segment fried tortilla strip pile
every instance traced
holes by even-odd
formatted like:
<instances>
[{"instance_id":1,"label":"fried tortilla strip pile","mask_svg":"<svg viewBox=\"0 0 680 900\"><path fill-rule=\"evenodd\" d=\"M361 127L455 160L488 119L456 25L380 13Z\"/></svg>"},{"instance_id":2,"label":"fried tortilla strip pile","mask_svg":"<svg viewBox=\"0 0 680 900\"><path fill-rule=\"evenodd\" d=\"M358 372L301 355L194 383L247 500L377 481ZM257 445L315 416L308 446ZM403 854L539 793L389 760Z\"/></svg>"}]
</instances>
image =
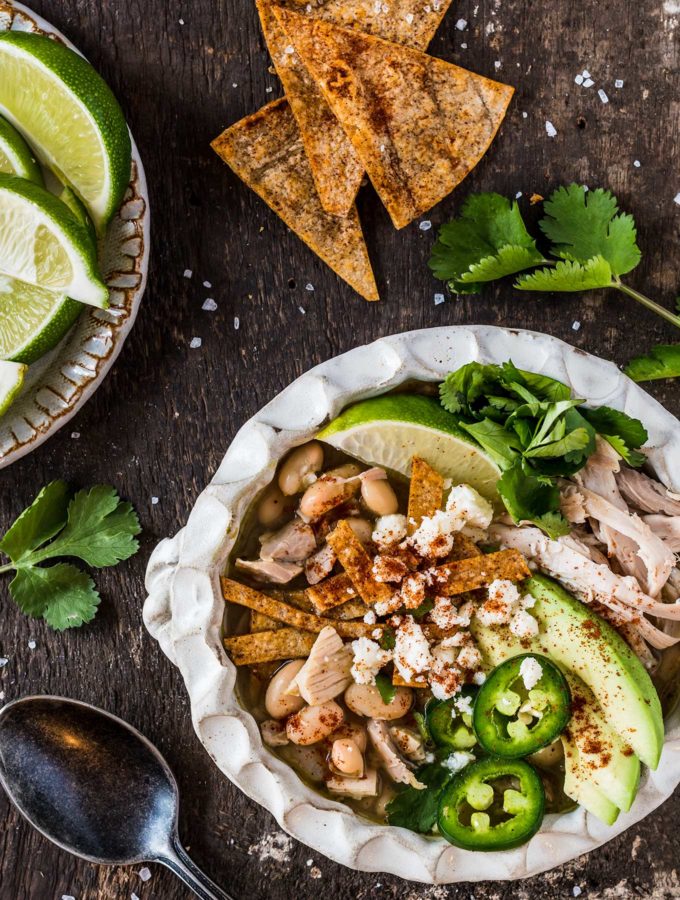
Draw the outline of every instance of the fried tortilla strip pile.
<instances>
[{"instance_id":1,"label":"fried tortilla strip pile","mask_svg":"<svg viewBox=\"0 0 680 900\"><path fill-rule=\"evenodd\" d=\"M318 194L324 209L335 215L349 215L364 174L364 167L317 84L294 49L289 38L274 15L271 0L256 0L261 24L272 59L299 127ZM372 0L328 0L312 6L306 2L289 2L281 4L294 11L323 19L342 26L355 27L388 40L425 50L444 16L451 0L433 4L425 0L393 0L387 7Z\"/></svg>"},{"instance_id":2,"label":"fried tortilla strip pile","mask_svg":"<svg viewBox=\"0 0 680 900\"><path fill-rule=\"evenodd\" d=\"M332 626L342 638L356 638L370 635L377 628L383 628L379 625L369 625L363 622L334 620L317 616L298 609L230 579L222 577L221 582L223 596L225 600L264 614L278 621L304 631L318 633L326 626Z\"/></svg>"},{"instance_id":3,"label":"fried tortilla strip pile","mask_svg":"<svg viewBox=\"0 0 680 900\"><path fill-rule=\"evenodd\" d=\"M326 612L358 597L358 593L347 573L341 573L309 587L306 592L316 610L321 613Z\"/></svg>"},{"instance_id":4,"label":"fried tortilla strip pile","mask_svg":"<svg viewBox=\"0 0 680 900\"><path fill-rule=\"evenodd\" d=\"M293 45L316 81L366 169L370 179L397 228L401 228L432 207L452 191L477 164L490 145L502 121L514 91L511 87L497 83L414 49L277 7L273 10Z\"/></svg>"},{"instance_id":5,"label":"fried tortilla strip pile","mask_svg":"<svg viewBox=\"0 0 680 900\"><path fill-rule=\"evenodd\" d=\"M378 293L356 207L346 217L330 216L321 206L298 127L286 100L282 98L271 103L227 129L210 145L242 180L261 197L304 242L335 272L367 300L379 300Z\"/></svg>"},{"instance_id":6,"label":"fried tortilla strip pile","mask_svg":"<svg viewBox=\"0 0 680 900\"><path fill-rule=\"evenodd\" d=\"M531 573L524 557L516 550L510 549L488 554L484 554L448 563L429 570L433 579L433 588L439 596L453 596L488 586L496 580L520 581L529 577Z\"/></svg>"},{"instance_id":7,"label":"fried tortilla strip pile","mask_svg":"<svg viewBox=\"0 0 680 900\"><path fill-rule=\"evenodd\" d=\"M444 478L437 472L422 458L414 456L412 460L412 467L408 501L407 520L408 533L412 535L420 525L423 517L430 517L443 507Z\"/></svg>"},{"instance_id":8,"label":"fried tortilla strip pile","mask_svg":"<svg viewBox=\"0 0 680 900\"><path fill-rule=\"evenodd\" d=\"M328 536L327 541L332 548L356 590L367 605L372 606L379 602L389 602L393 593L386 584L376 581L372 571L374 563L346 520L342 520Z\"/></svg>"},{"instance_id":9,"label":"fried tortilla strip pile","mask_svg":"<svg viewBox=\"0 0 680 900\"><path fill-rule=\"evenodd\" d=\"M316 639L316 634L289 627L284 627L277 630L260 632L225 638L224 645L233 662L237 666L248 666L262 664L284 659L307 657Z\"/></svg>"}]
</instances>

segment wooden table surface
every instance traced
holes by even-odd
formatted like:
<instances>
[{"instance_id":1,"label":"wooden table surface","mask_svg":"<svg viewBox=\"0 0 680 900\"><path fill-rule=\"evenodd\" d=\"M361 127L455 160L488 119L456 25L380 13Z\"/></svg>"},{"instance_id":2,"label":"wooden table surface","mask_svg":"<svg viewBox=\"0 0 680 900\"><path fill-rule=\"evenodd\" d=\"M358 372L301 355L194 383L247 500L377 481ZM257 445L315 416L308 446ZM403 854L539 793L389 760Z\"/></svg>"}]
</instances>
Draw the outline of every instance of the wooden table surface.
<instances>
[{"instance_id":1,"label":"wooden table surface","mask_svg":"<svg viewBox=\"0 0 680 900\"><path fill-rule=\"evenodd\" d=\"M144 528L142 551L130 562L96 576L105 600L93 625L60 635L18 613L2 583L2 605L0 690L7 701L29 693L57 693L93 702L129 720L159 745L176 773L183 794L181 834L195 857L238 900L317 897L486 898L572 897L680 897L678 864L680 797L590 856L520 885L492 883L432 889L387 877L350 872L284 836L270 815L246 799L217 770L193 734L184 684L141 625L144 567L155 542L180 528L241 423L309 366L350 348L393 332L435 325L477 322L543 330L620 363L657 342L677 339L673 328L620 295L535 299L503 286L478 297L434 305L441 288L425 266L437 226L455 212L468 192L483 189L527 196L573 181L610 187L636 216L644 261L630 281L670 306L680 283L680 122L679 38L680 6L676 0L545 0L456 0L432 45L432 53L518 87L510 112L493 149L461 189L431 212L432 231L413 225L396 233L372 191L362 190L360 208L383 300L370 306L334 277L213 154L208 143L224 127L279 94L251 0L35 0L34 7L69 36L103 73L121 100L146 165L152 203L153 249L149 286L136 327L106 383L72 423L29 457L0 473L0 526L6 527L46 481L62 477L79 486L111 482L138 508ZM131 898L177 900L190 896L170 875L155 867L145 883L134 870L98 868L78 862L33 833L0 795L0 900ZM671 383L655 385L652 392L674 412L680 412L680 389ZM573 78L585 68L596 82L593 88L578 87ZM200 308L209 296L218 304L214 313ZM203 339L201 349L189 349L194 336ZM557 136L547 136L546 121L553 123Z\"/></svg>"}]
</instances>

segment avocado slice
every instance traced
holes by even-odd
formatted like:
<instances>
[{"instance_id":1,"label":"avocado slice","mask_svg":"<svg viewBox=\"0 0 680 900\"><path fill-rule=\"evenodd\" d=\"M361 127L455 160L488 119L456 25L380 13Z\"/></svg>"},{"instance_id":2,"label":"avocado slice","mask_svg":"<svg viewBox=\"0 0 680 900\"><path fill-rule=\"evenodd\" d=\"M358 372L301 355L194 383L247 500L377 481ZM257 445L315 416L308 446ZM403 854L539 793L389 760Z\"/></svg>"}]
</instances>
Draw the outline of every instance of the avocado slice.
<instances>
[{"instance_id":1,"label":"avocado slice","mask_svg":"<svg viewBox=\"0 0 680 900\"><path fill-rule=\"evenodd\" d=\"M593 782L589 780L588 775L580 760L578 749L571 739L566 734L561 737L565 756L565 766L564 793L607 825L613 825L619 814L619 809Z\"/></svg>"},{"instance_id":2,"label":"avocado slice","mask_svg":"<svg viewBox=\"0 0 680 900\"><path fill-rule=\"evenodd\" d=\"M537 640L543 652L566 670L578 675L594 694L609 724L647 766L654 770L658 765L664 741L664 725L660 701L648 673L628 645L611 626L553 580L538 574L525 582L523 589L537 600L531 612L539 620L540 632Z\"/></svg>"}]
</instances>

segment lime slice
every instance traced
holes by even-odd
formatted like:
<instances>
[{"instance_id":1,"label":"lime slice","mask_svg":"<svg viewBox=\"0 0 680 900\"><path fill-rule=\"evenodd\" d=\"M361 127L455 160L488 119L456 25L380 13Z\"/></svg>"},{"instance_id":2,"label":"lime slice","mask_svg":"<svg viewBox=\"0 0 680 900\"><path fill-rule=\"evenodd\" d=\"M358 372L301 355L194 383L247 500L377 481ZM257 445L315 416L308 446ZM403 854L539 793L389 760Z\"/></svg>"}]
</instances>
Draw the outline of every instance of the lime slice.
<instances>
[{"instance_id":1,"label":"lime slice","mask_svg":"<svg viewBox=\"0 0 680 900\"><path fill-rule=\"evenodd\" d=\"M71 186L86 205L99 232L103 230L119 207L130 179L131 153L130 137L120 106L107 85L87 61L60 43L40 35L9 30L0 36L0 111L23 135L43 163L54 172L64 184Z\"/></svg>"},{"instance_id":2,"label":"lime slice","mask_svg":"<svg viewBox=\"0 0 680 900\"><path fill-rule=\"evenodd\" d=\"M15 175L32 181L39 185L43 185L43 178L39 167L29 147L19 133L5 120L0 117L0 173Z\"/></svg>"},{"instance_id":3,"label":"lime slice","mask_svg":"<svg viewBox=\"0 0 680 900\"><path fill-rule=\"evenodd\" d=\"M71 188L65 187L59 196L60 201L65 204L79 223L86 226L96 244L96 233L92 222L86 208L82 202Z\"/></svg>"},{"instance_id":4,"label":"lime slice","mask_svg":"<svg viewBox=\"0 0 680 900\"><path fill-rule=\"evenodd\" d=\"M28 283L94 306L104 307L108 306L108 289L98 275L96 253L90 233L74 217L62 202L42 188L26 180L7 175L0 175L0 273Z\"/></svg>"},{"instance_id":5,"label":"lime slice","mask_svg":"<svg viewBox=\"0 0 680 900\"><path fill-rule=\"evenodd\" d=\"M0 359L30 364L40 358L57 344L70 328L83 310L83 306L65 296L48 291L0 274Z\"/></svg>"},{"instance_id":6,"label":"lime slice","mask_svg":"<svg viewBox=\"0 0 680 900\"><path fill-rule=\"evenodd\" d=\"M409 475L412 456L417 455L424 459L444 477L453 479L454 483L468 483L490 500L498 499L496 485L501 474L497 466L457 425L455 418L443 409L435 399L418 395L396 394L363 401L348 408L317 435L319 439L368 464L384 466L405 475Z\"/></svg>"},{"instance_id":7,"label":"lime slice","mask_svg":"<svg viewBox=\"0 0 680 900\"><path fill-rule=\"evenodd\" d=\"M25 373L27 366L15 363L0 361L0 416L2 416L9 408L22 387Z\"/></svg>"}]
</instances>

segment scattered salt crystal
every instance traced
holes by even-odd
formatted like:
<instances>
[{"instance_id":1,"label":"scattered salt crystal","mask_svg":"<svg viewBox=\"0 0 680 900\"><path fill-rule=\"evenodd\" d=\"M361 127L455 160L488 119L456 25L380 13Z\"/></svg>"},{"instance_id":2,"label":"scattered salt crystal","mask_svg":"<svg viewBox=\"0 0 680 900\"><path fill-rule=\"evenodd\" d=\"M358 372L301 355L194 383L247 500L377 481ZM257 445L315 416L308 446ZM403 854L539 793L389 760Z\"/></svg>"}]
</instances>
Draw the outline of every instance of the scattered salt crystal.
<instances>
[{"instance_id":1,"label":"scattered salt crystal","mask_svg":"<svg viewBox=\"0 0 680 900\"><path fill-rule=\"evenodd\" d=\"M525 111L523 111L522 114L522 118L526 119L527 117L528 119L528 113Z\"/></svg>"},{"instance_id":2,"label":"scattered salt crystal","mask_svg":"<svg viewBox=\"0 0 680 900\"><path fill-rule=\"evenodd\" d=\"M207 289L208 289L212 288L212 284L208 281L204 281L203 283L203 287Z\"/></svg>"},{"instance_id":3,"label":"scattered salt crystal","mask_svg":"<svg viewBox=\"0 0 680 900\"><path fill-rule=\"evenodd\" d=\"M577 74L574 79L576 84L578 85L582 85L584 81L584 79L582 75L581 74Z\"/></svg>"},{"instance_id":4,"label":"scattered salt crystal","mask_svg":"<svg viewBox=\"0 0 680 900\"><path fill-rule=\"evenodd\" d=\"M522 197L523 193L522 191L518 191L515 195L515 199L519 199Z\"/></svg>"},{"instance_id":5,"label":"scattered salt crystal","mask_svg":"<svg viewBox=\"0 0 680 900\"><path fill-rule=\"evenodd\" d=\"M193 274L192 270L190 269L185 269L183 275L184 278L191 279Z\"/></svg>"},{"instance_id":6,"label":"scattered salt crystal","mask_svg":"<svg viewBox=\"0 0 680 900\"><path fill-rule=\"evenodd\" d=\"M573 322L572 326L572 330L577 331L581 328L581 322L577 320Z\"/></svg>"},{"instance_id":7,"label":"scattered salt crystal","mask_svg":"<svg viewBox=\"0 0 680 900\"><path fill-rule=\"evenodd\" d=\"M502 66L502 65L501 61L497 60L495 61L494 62L494 66L496 70L500 70Z\"/></svg>"},{"instance_id":8,"label":"scattered salt crystal","mask_svg":"<svg viewBox=\"0 0 680 900\"><path fill-rule=\"evenodd\" d=\"M588 70L584 69L582 74L585 79L587 79L591 78L591 76Z\"/></svg>"},{"instance_id":9,"label":"scattered salt crystal","mask_svg":"<svg viewBox=\"0 0 680 900\"><path fill-rule=\"evenodd\" d=\"M138 873L140 878L142 882L146 882L150 880L152 876L151 870L147 867L143 867Z\"/></svg>"},{"instance_id":10,"label":"scattered salt crystal","mask_svg":"<svg viewBox=\"0 0 680 900\"><path fill-rule=\"evenodd\" d=\"M265 88L265 93L270 93L273 91L273 87L269 86Z\"/></svg>"},{"instance_id":11,"label":"scattered salt crystal","mask_svg":"<svg viewBox=\"0 0 680 900\"><path fill-rule=\"evenodd\" d=\"M609 99L605 91L601 88L598 91L598 95L602 103L605 104L609 102Z\"/></svg>"},{"instance_id":12,"label":"scattered salt crystal","mask_svg":"<svg viewBox=\"0 0 680 900\"><path fill-rule=\"evenodd\" d=\"M35 640L29 640L28 644L28 648L31 650L35 650L37 646L37 644Z\"/></svg>"},{"instance_id":13,"label":"scattered salt crystal","mask_svg":"<svg viewBox=\"0 0 680 900\"><path fill-rule=\"evenodd\" d=\"M466 29L468 24L468 23L465 19L461 18L456 22L456 27L457 29L462 31Z\"/></svg>"},{"instance_id":14,"label":"scattered salt crystal","mask_svg":"<svg viewBox=\"0 0 680 900\"><path fill-rule=\"evenodd\" d=\"M71 434L71 438L74 440L78 440L80 437L81 436L79 432L72 432Z\"/></svg>"},{"instance_id":15,"label":"scattered salt crystal","mask_svg":"<svg viewBox=\"0 0 680 900\"><path fill-rule=\"evenodd\" d=\"M240 326L240 320L238 316L234 317L234 322L233 322L235 331L236 330L238 330Z\"/></svg>"},{"instance_id":16,"label":"scattered salt crystal","mask_svg":"<svg viewBox=\"0 0 680 900\"><path fill-rule=\"evenodd\" d=\"M582 890L579 885L574 885L572 889L572 893L573 897L578 897L582 894Z\"/></svg>"},{"instance_id":17,"label":"scattered salt crystal","mask_svg":"<svg viewBox=\"0 0 680 900\"><path fill-rule=\"evenodd\" d=\"M131 895L131 900L140 900L140 899L137 894L133 892Z\"/></svg>"},{"instance_id":18,"label":"scattered salt crystal","mask_svg":"<svg viewBox=\"0 0 680 900\"><path fill-rule=\"evenodd\" d=\"M461 45L460 45L462 49L467 49L468 45L468 44L464 42L465 43L461 43Z\"/></svg>"},{"instance_id":19,"label":"scattered salt crystal","mask_svg":"<svg viewBox=\"0 0 680 900\"><path fill-rule=\"evenodd\" d=\"M405 21L410 25L412 24L414 20L414 15L411 13L409 13L405 15Z\"/></svg>"},{"instance_id":20,"label":"scattered salt crystal","mask_svg":"<svg viewBox=\"0 0 680 900\"><path fill-rule=\"evenodd\" d=\"M309 859L306 861L306 865L310 868L313 864L313 859Z\"/></svg>"},{"instance_id":21,"label":"scattered salt crystal","mask_svg":"<svg viewBox=\"0 0 680 900\"><path fill-rule=\"evenodd\" d=\"M0 668L2 668L8 664L9 660L9 659L4 657L0 657Z\"/></svg>"},{"instance_id":22,"label":"scattered salt crystal","mask_svg":"<svg viewBox=\"0 0 680 900\"><path fill-rule=\"evenodd\" d=\"M61 900L76 900L76 898L72 895L62 895L62 896Z\"/></svg>"},{"instance_id":23,"label":"scattered salt crystal","mask_svg":"<svg viewBox=\"0 0 680 900\"><path fill-rule=\"evenodd\" d=\"M202 310L207 311L214 311L218 309L217 304L213 298L207 298L204 302L202 306Z\"/></svg>"},{"instance_id":24,"label":"scattered salt crystal","mask_svg":"<svg viewBox=\"0 0 680 900\"><path fill-rule=\"evenodd\" d=\"M305 286L305 290L309 292L313 292L315 289L313 284L309 283L308 282Z\"/></svg>"},{"instance_id":25,"label":"scattered salt crystal","mask_svg":"<svg viewBox=\"0 0 680 900\"><path fill-rule=\"evenodd\" d=\"M674 202L678 205L680 205L680 191L674 198Z\"/></svg>"},{"instance_id":26,"label":"scattered salt crystal","mask_svg":"<svg viewBox=\"0 0 680 900\"><path fill-rule=\"evenodd\" d=\"M593 86L595 82L589 77L585 77L583 84L584 87L589 88Z\"/></svg>"},{"instance_id":27,"label":"scattered salt crystal","mask_svg":"<svg viewBox=\"0 0 680 900\"><path fill-rule=\"evenodd\" d=\"M155 496L152 496L151 499L151 504L153 505L157 505L159 502L159 498Z\"/></svg>"},{"instance_id":28,"label":"scattered salt crystal","mask_svg":"<svg viewBox=\"0 0 680 900\"><path fill-rule=\"evenodd\" d=\"M554 125L548 120L546 120L545 125L545 129L547 134L550 138L554 138L557 134L557 131Z\"/></svg>"},{"instance_id":29,"label":"scattered salt crystal","mask_svg":"<svg viewBox=\"0 0 680 900\"><path fill-rule=\"evenodd\" d=\"M198 337L195 337L191 339L190 344L190 348L193 349L197 349L201 347L202 343L202 339Z\"/></svg>"},{"instance_id":30,"label":"scattered salt crystal","mask_svg":"<svg viewBox=\"0 0 680 900\"><path fill-rule=\"evenodd\" d=\"M638 160L634 160L633 165L635 166L633 167L640 168L641 166L641 162Z\"/></svg>"},{"instance_id":31,"label":"scattered salt crystal","mask_svg":"<svg viewBox=\"0 0 680 900\"><path fill-rule=\"evenodd\" d=\"M435 293L434 296L434 303L435 305L439 305L445 302L445 298L443 294L439 293Z\"/></svg>"},{"instance_id":32,"label":"scattered salt crystal","mask_svg":"<svg viewBox=\"0 0 680 900\"><path fill-rule=\"evenodd\" d=\"M178 20L180 25L184 25L185 23L184 19L182 18L181 18Z\"/></svg>"},{"instance_id":33,"label":"scattered salt crystal","mask_svg":"<svg viewBox=\"0 0 680 900\"><path fill-rule=\"evenodd\" d=\"M298 309L301 314L304 315L306 314L306 310L301 306L299 306Z\"/></svg>"},{"instance_id":34,"label":"scattered salt crystal","mask_svg":"<svg viewBox=\"0 0 680 900\"><path fill-rule=\"evenodd\" d=\"M419 227L421 231L426 231L430 230L432 226L432 222L429 220L424 220L419 223Z\"/></svg>"},{"instance_id":35,"label":"scattered salt crystal","mask_svg":"<svg viewBox=\"0 0 680 900\"><path fill-rule=\"evenodd\" d=\"M624 88L623 87L625 82L621 79L616 79L614 83L614 87L618 89Z\"/></svg>"},{"instance_id":36,"label":"scattered salt crystal","mask_svg":"<svg viewBox=\"0 0 680 900\"><path fill-rule=\"evenodd\" d=\"M232 82L232 88L236 88L238 87L238 83L234 82L233 84Z\"/></svg>"}]
</instances>

